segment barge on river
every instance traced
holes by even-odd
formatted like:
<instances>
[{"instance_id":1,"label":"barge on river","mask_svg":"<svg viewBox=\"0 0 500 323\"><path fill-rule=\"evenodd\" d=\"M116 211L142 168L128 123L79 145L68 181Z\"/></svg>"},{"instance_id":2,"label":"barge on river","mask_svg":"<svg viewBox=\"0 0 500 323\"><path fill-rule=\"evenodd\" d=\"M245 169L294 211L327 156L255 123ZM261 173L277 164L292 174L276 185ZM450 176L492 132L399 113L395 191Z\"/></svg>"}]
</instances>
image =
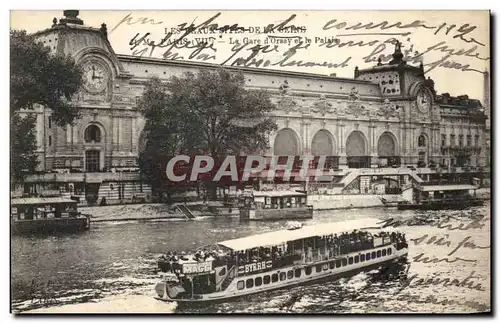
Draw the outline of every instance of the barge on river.
<instances>
[{"instance_id":1,"label":"barge on river","mask_svg":"<svg viewBox=\"0 0 500 323\"><path fill-rule=\"evenodd\" d=\"M243 196L243 205L239 207L240 219L245 220L286 220L309 219L313 218L313 206L307 204L307 194L303 191L255 191L251 195Z\"/></svg>"},{"instance_id":2,"label":"barge on river","mask_svg":"<svg viewBox=\"0 0 500 323\"><path fill-rule=\"evenodd\" d=\"M332 223L326 223L259 234L242 238L220 242L200 249L193 255L178 255L174 253L160 259L159 266L163 273L162 279L156 286L157 299L165 301L175 301L181 304L200 304L220 301L256 293L299 285L321 280L353 275L358 272L383 267L389 267L401 261L405 262L408 251L408 246L404 233L382 231L378 219L363 219Z\"/></svg>"},{"instance_id":3,"label":"barge on river","mask_svg":"<svg viewBox=\"0 0 500 323\"><path fill-rule=\"evenodd\" d=\"M463 209L475 206L481 206L484 204L484 200L476 197L476 191L479 187L468 184L445 184L441 185L414 185L413 192L412 201L406 201L398 204L398 210L410 210L414 209L419 210L433 210L456 209Z\"/></svg>"},{"instance_id":4,"label":"barge on river","mask_svg":"<svg viewBox=\"0 0 500 323\"><path fill-rule=\"evenodd\" d=\"M77 201L61 197L31 197L27 198L17 198L11 199L11 231L13 234L30 233L75 232L88 230L90 226L90 216L82 214L77 210Z\"/></svg>"}]
</instances>

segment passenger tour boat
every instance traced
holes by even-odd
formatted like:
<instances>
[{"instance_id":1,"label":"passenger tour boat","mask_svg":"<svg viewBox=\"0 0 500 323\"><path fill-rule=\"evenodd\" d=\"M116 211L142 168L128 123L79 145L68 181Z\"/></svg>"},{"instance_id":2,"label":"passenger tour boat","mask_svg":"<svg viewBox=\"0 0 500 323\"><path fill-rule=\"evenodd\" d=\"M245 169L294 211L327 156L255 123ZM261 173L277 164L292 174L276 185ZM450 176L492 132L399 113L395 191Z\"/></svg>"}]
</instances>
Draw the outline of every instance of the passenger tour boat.
<instances>
[{"instance_id":1,"label":"passenger tour boat","mask_svg":"<svg viewBox=\"0 0 500 323\"><path fill-rule=\"evenodd\" d=\"M461 209L476 206L482 206L484 203L483 199L477 198L475 197L475 193L478 187L470 184L444 184L442 185L414 185L413 190L413 196L412 201L399 202L398 207L399 210L407 210L411 209L426 210ZM471 193L473 191L473 196Z\"/></svg>"},{"instance_id":2,"label":"passenger tour boat","mask_svg":"<svg viewBox=\"0 0 500 323\"><path fill-rule=\"evenodd\" d=\"M35 233L58 232L73 232L87 230L90 226L90 216L82 214L77 211L77 201L70 199L59 197L32 197L30 198L17 198L11 199L11 232L15 234L18 233Z\"/></svg>"},{"instance_id":3,"label":"passenger tour boat","mask_svg":"<svg viewBox=\"0 0 500 323\"><path fill-rule=\"evenodd\" d=\"M357 272L390 266L401 261L405 261L408 251L408 246L404 233L382 231L378 219L363 219L340 222L326 223L301 227L299 225L286 230L265 233L221 242L201 248L192 255L171 253L161 257L158 264L163 274L162 280L155 287L158 299L165 301L175 301L181 304L202 304L206 302L216 302L251 294L323 280L353 275Z\"/></svg>"},{"instance_id":4,"label":"passenger tour boat","mask_svg":"<svg viewBox=\"0 0 500 323\"><path fill-rule=\"evenodd\" d=\"M243 204L239 209L240 215L240 219L245 220L267 220L300 219L311 219L313 216L313 209L312 205L307 205L307 194L302 191L254 191L250 196L244 196Z\"/></svg>"}]
</instances>

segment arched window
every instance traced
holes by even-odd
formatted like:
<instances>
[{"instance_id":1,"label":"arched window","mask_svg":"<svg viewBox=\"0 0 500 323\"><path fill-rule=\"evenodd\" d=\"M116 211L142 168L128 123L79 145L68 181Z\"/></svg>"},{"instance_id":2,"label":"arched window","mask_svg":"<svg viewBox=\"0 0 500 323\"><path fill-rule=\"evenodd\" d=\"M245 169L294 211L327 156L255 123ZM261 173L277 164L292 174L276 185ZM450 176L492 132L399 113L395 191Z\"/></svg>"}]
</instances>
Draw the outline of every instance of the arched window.
<instances>
[{"instance_id":1,"label":"arched window","mask_svg":"<svg viewBox=\"0 0 500 323\"><path fill-rule=\"evenodd\" d=\"M91 125L87 127L85 131L85 141L88 142L95 142L97 143L101 141L101 132L98 126L95 125Z\"/></svg>"},{"instance_id":2,"label":"arched window","mask_svg":"<svg viewBox=\"0 0 500 323\"><path fill-rule=\"evenodd\" d=\"M419 136L418 141L418 146L421 147L426 147L426 139L425 134L424 136L423 134Z\"/></svg>"},{"instance_id":3,"label":"arched window","mask_svg":"<svg viewBox=\"0 0 500 323\"><path fill-rule=\"evenodd\" d=\"M299 151L299 146L298 137L293 129L286 128L282 129L278 132L274 142L274 156L294 156L298 155Z\"/></svg>"}]
</instances>

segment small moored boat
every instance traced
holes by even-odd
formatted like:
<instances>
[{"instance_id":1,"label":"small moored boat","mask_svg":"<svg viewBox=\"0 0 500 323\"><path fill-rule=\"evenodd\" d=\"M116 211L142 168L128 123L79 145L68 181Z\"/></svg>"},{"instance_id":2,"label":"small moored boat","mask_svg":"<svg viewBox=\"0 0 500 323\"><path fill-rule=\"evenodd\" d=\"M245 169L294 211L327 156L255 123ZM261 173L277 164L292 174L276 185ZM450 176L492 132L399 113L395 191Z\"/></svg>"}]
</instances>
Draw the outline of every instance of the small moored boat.
<instances>
[{"instance_id":1,"label":"small moored boat","mask_svg":"<svg viewBox=\"0 0 500 323\"><path fill-rule=\"evenodd\" d=\"M82 214L77 211L77 201L61 197L29 197L27 198L17 198L11 199L11 232L15 234L24 233L70 232L75 232L89 229L90 225L90 216Z\"/></svg>"},{"instance_id":2,"label":"small moored boat","mask_svg":"<svg viewBox=\"0 0 500 323\"><path fill-rule=\"evenodd\" d=\"M391 265L405 259L408 252L408 246L404 233L381 231L379 219L363 219L301 227L293 226L286 230L265 233L221 242L201 248L193 255L171 253L159 259L159 267L165 274L155 288L158 299L165 301L175 301L181 303L200 303L221 301L246 295L308 283L325 279L332 279L353 274L357 272Z\"/></svg>"},{"instance_id":3,"label":"small moored boat","mask_svg":"<svg viewBox=\"0 0 500 323\"><path fill-rule=\"evenodd\" d=\"M306 192L300 191L255 191L250 195L244 197L243 205L239 207L240 219L245 220L275 220L298 219L309 219L313 218L313 206L307 204L307 196Z\"/></svg>"},{"instance_id":4,"label":"small moored boat","mask_svg":"<svg viewBox=\"0 0 500 323\"><path fill-rule=\"evenodd\" d=\"M412 201L399 202L398 207L399 210L409 210L413 209L420 210L432 210L455 209L463 209L475 206L482 206L485 200L475 197L475 193L478 188L477 186L466 184L445 184L443 185L414 185L413 190L413 196Z\"/></svg>"}]
</instances>

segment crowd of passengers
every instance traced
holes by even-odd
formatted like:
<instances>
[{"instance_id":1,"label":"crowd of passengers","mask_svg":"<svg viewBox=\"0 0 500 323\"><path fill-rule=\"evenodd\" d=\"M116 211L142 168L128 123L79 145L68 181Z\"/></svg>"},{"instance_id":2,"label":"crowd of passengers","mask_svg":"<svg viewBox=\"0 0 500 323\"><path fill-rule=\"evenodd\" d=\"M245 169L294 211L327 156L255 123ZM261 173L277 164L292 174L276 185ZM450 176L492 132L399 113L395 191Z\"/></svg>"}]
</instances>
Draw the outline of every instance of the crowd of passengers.
<instances>
[{"instance_id":1,"label":"crowd of passengers","mask_svg":"<svg viewBox=\"0 0 500 323\"><path fill-rule=\"evenodd\" d=\"M180 273L182 262L204 262L208 261L212 262L212 267L217 267L227 265L229 268L237 264L240 266L252 263L266 261L272 261L274 268L292 264L294 261L304 259L307 261L312 261L319 256L326 258L338 256L352 252L366 250L374 248L374 238L381 238L382 245L396 243L396 249L407 246L406 239L404 234L383 232L373 235L365 231L354 230L354 231L320 237L312 237L297 241L292 241L280 246L266 247L255 248L243 251L234 251L224 252L221 250L216 251L204 250L198 250L193 254L170 252L160 257L159 264L161 270L167 272Z\"/></svg>"},{"instance_id":2,"label":"crowd of passengers","mask_svg":"<svg viewBox=\"0 0 500 323\"><path fill-rule=\"evenodd\" d=\"M345 232L338 236L335 234L332 238L331 236L327 238L327 245L332 248L335 256L358 251L374 248L374 238L382 238L382 245L393 243L406 241L405 235L400 233L393 232L391 233L383 231L372 235L365 231L359 231L355 230L351 233Z\"/></svg>"}]
</instances>

